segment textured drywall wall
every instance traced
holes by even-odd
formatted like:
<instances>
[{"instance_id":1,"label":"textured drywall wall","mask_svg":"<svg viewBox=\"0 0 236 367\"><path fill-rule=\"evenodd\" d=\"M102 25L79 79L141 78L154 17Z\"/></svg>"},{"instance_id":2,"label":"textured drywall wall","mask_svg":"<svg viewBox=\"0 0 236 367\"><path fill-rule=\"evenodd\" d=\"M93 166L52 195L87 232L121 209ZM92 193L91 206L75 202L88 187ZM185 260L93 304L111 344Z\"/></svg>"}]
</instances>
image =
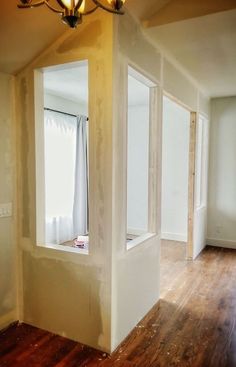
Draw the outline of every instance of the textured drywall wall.
<instances>
[{"instance_id":1,"label":"textured drywall wall","mask_svg":"<svg viewBox=\"0 0 236 367\"><path fill-rule=\"evenodd\" d=\"M211 117L210 140L209 180L208 198L208 228L207 235L209 244L236 248L236 233L235 229L236 221L236 167L235 163L236 151L236 97L226 98L213 99L211 102Z\"/></svg>"},{"instance_id":2,"label":"textured drywall wall","mask_svg":"<svg viewBox=\"0 0 236 367\"><path fill-rule=\"evenodd\" d=\"M197 111L205 116L210 116L210 99L204 95L200 92L199 93L199 104L198 108L200 109Z\"/></svg>"},{"instance_id":3,"label":"textured drywall wall","mask_svg":"<svg viewBox=\"0 0 236 367\"><path fill-rule=\"evenodd\" d=\"M174 65L165 58L164 57L163 68L163 85L165 92L169 93L191 109L193 111L197 111L198 107L198 91L196 87L186 78L184 74L179 71Z\"/></svg>"},{"instance_id":4,"label":"textured drywall wall","mask_svg":"<svg viewBox=\"0 0 236 367\"><path fill-rule=\"evenodd\" d=\"M111 351L110 339L111 327L111 245L111 216L112 171L111 167L112 151L111 147L112 125L112 106L110 97L112 93L112 56L113 16L99 11L85 18L83 24L75 30L69 30L49 49L17 76L17 96L19 151L19 184L18 197L20 218L19 222L21 253L23 268L23 303L21 312L23 320L29 323L105 351ZM89 255L84 255L77 253L72 253L36 246L36 185L35 140L39 136L35 128L35 120L39 119L42 114L43 106L43 88L39 81L40 70L37 74L37 91L34 91L34 70L54 65L74 62L80 60L88 60L89 66L89 106L90 128L89 144L90 150L89 174L90 180L89 192L90 208L90 244ZM35 104L34 94L39 96Z\"/></svg>"},{"instance_id":5,"label":"textured drywall wall","mask_svg":"<svg viewBox=\"0 0 236 367\"><path fill-rule=\"evenodd\" d=\"M14 79L9 75L0 73L0 203L14 203L14 176L15 178L14 151L13 119L14 97ZM13 217L9 217L7 218L0 218L0 329L6 326L17 319L16 308L16 254L15 231ZM14 204L13 209L14 217L16 213L16 208Z\"/></svg>"},{"instance_id":6,"label":"textured drywall wall","mask_svg":"<svg viewBox=\"0 0 236 367\"><path fill-rule=\"evenodd\" d=\"M159 115L161 110L156 107L160 102L160 96L155 87L151 93L150 114L153 118L150 127L150 157L149 166L151 174L149 178L150 192L149 200L152 202L150 208L154 209L149 212L151 228L148 230L156 233L145 240L140 239L140 244L128 251L126 246L127 190L127 133L128 129L127 114L127 96L128 64L157 84L161 74L161 60L159 52L148 42L138 26L127 13L125 17L116 19L116 49L114 89L113 132L114 149L113 158L113 173L114 177L113 186L113 218L114 224L113 229L112 290L112 350L116 347L128 334L158 300L159 296L159 257L160 241L159 224L160 216L158 212L160 208L160 196L157 190L157 182L160 190L160 158L161 154L159 140L160 118L157 118L157 109ZM119 104L114 103L119 97Z\"/></svg>"},{"instance_id":7,"label":"textured drywall wall","mask_svg":"<svg viewBox=\"0 0 236 367\"><path fill-rule=\"evenodd\" d=\"M199 91L184 73L180 71L178 67L169 61L166 56L151 43L131 16L127 15L116 20L116 46L114 50L115 55L113 113L113 139L114 143L113 164L113 205L113 239L112 244L113 248L112 267L112 350L116 347L128 334L137 323L159 299L160 284L159 280L160 274L161 200L161 191L162 111L162 105L163 89L191 110L199 112ZM153 196L149 206L155 205L156 209L150 213L150 223L155 234L152 238L148 238L128 252L126 248L126 225L127 165L127 82L128 64L154 82L157 86L151 102L151 113L155 116L153 125L150 130L151 153L150 158L150 190ZM200 108L206 110L207 101L202 97Z\"/></svg>"},{"instance_id":8,"label":"textured drywall wall","mask_svg":"<svg viewBox=\"0 0 236 367\"><path fill-rule=\"evenodd\" d=\"M119 28L118 32L119 42L117 50L115 50L126 56L130 64L146 71L146 73L150 78L154 78L154 80L160 80L161 76L161 54L153 45L149 43L147 39L142 32L139 24L137 23L126 13L125 16L119 19Z\"/></svg>"}]
</instances>

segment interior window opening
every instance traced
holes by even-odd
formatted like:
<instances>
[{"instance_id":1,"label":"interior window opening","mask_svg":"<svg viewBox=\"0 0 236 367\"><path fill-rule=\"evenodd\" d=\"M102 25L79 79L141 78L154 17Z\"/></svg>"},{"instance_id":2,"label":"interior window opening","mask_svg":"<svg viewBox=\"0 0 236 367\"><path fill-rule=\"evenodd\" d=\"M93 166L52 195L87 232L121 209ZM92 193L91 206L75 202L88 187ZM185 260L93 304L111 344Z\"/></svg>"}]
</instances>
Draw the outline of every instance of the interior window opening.
<instances>
[{"instance_id":1,"label":"interior window opening","mask_svg":"<svg viewBox=\"0 0 236 367\"><path fill-rule=\"evenodd\" d=\"M150 133L150 88L155 86L151 81L135 70L129 67L128 74L128 109L127 132L127 228L126 237L128 249L137 245L143 237L151 232L149 224L150 205L149 183L149 165L150 145L149 141Z\"/></svg>"},{"instance_id":2,"label":"interior window opening","mask_svg":"<svg viewBox=\"0 0 236 367\"><path fill-rule=\"evenodd\" d=\"M88 113L88 62L81 62L71 65L44 69L43 75L44 101L43 141L44 167L44 206L43 230L44 245L49 247L54 246L68 249L72 248L88 252L89 248L89 181L88 160L89 162L88 141L89 122Z\"/></svg>"}]
</instances>

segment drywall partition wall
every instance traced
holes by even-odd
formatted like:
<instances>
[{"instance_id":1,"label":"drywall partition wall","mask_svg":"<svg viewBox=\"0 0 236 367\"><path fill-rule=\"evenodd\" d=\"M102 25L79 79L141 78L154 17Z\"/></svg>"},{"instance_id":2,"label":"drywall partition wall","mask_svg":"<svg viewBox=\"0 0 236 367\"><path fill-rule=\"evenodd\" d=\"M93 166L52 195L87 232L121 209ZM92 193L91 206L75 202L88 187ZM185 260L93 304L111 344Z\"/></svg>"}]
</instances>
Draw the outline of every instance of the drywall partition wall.
<instances>
[{"instance_id":1,"label":"drywall partition wall","mask_svg":"<svg viewBox=\"0 0 236 367\"><path fill-rule=\"evenodd\" d=\"M203 94L204 93L199 92L199 95L198 100L199 98L198 105L198 111L202 116L206 118L208 116L209 118L210 114L210 99Z\"/></svg>"},{"instance_id":2,"label":"drywall partition wall","mask_svg":"<svg viewBox=\"0 0 236 367\"><path fill-rule=\"evenodd\" d=\"M164 97L163 102L163 111L162 160L162 213L161 217L162 235L162 239L187 242L188 228L188 189L189 167L189 148L190 126L190 112L167 97Z\"/></svg>"},{"instance_id":3,"label":"drywall partition wall","mask_svg":"<svg viewBox=\"0 0 236 367\"><path fill-rule=\"evenodd\" d=\"M16 284L16 254L15 231L15 218L16 210L14 194L15 184L14 185L15 175L15 153L14 148L15 144L14 137L14 118L13 114L14 104L14 80L12 76L6 74L0 73L0 204L12 203L14 219L12 215L5 217L0 217L0 330L17 319Z\"/></svg>"},{"instance_id":4,"label":"drywall partition wall","mask_svg":"<svg viewBox=\"0 0 236 367\"><path fill-rule=\"evenodd\" d=\"M159 279L160 271L160 264L159 260L161 232L160 228L161 208L161 159L162 141L161 137L162 103L163 88L191 110L198 111L199 92L195 85L166 58L148 39L137 22L128 14L115 20L116 42L114 50L115 54L113 110L113 196L113 229L112 286L112 348L113 350L158 300L160 287ZM155 196L156 211L151 214L152 229L156 234L131 250L126 251L126 222L127 148L127 87L128 65L152 80L158 86L151 91L151 115L155 117L151 128L150 139L151 145L155 147L150 155L150 167L152 180L151 189Z\"/></svg>"},{"instance_id":5,"label":"drywall partition wall","mask_svg":"<svg viewBox=\"0 0 236 367\"><path fill-rule=\"evenodd\" d=\"M157 87L151 88L150 119L150 143L149 176L149 181L154 210L149 215L150 227L148 231L153 233L140 240L140 243L130 250L126 247L127 199L127 115L128 65L152 81L153 85L157 85L161 72L161 55L144 37L139 26L127 13L126 16L116 20L116 42L115 46L116 56L115 65L113 122L114 126L113 133L114 148L113 153L113 218L114 222L113 233L112 290L112 350L116 347L145 315L158 300L159 296L159 260L160 240L159 223L160 199L158 190L160 190L160 150L161 146L160 131L160 119L156 116L162 110L158 105L160 101ZM118 99L120 103L115 103Z\"/></svg>"},{"instance_id":6,"label":"drywall partition wall","mask_svg":"<svg viewBox=\"0 0 236 367\"><path fill-rule=\"evenodd\" d=\"M150 77L160 81L161 79L162 59L161 54L147 39L143 34L140 24L139 24L126 12L125 16L115 21L118 22L119 20L119 25L117 25L119 28L118 32L117 37L119 37L118 43L115 52L119 51L122 55L126 57L130 64L137 67L142 70L146 70L146 75Z\"/></svg>"},{"instance_id":7,"label":"drywall partition wall","mask_svg":"<svg viewBox=\"0 0 236 367\"><path fill-rule=\"evenodd\" d=\"M99 11L84 19L83 24L75 30L69 30L54 44L17 76L17 95L19 150L19 185L18 196L20 217L19 222L20 240L23 269L23 297L22 318L26 322L89 345L105 351L111 351L111 271L112 193L112 105L111 101L112 89L112 59L113 17L105 12ZM36 183L35 146L37 142L37 125L43 122L43 80L41 68L67 63L72 63L81 60L88 60L89 66L89 109L90 125L89 138L90 156L89 170L90 184L89 188L90 208L90 248L89 255L84 255L74 252L68 252L36 246Z\"/></svg>"},{"instance_id":8,"label":"drywall partition wall","mask_svg":"<svg viewBox=\"0 0 236 367\"><path fill-rule=\"evenodd\" d=\"M127 14L123 17L114 17L100 10L84 19L84 23L75 30L69 30L54 44L17 76L17 105L18 169L19 240L21 250L23 294L21 313L24 321L106 351L112 351L159 299L159 268L161 169L161 128L163 73L163 58L160 52L148 42L137 23ZM89 67L89 128L90 228L90 250L88 256L72 252L65 252L36 246L36 179L35 148L37 141L37 125L43 121L43 87L41 70L45 67L88 59ZM126 123L127 107L127 88L128 64L137 69L159 87L151 87L151 96L150 113L152 118L150 140L151 145L149 190L153 199L149 219L151 236L147 236L144 241L131 250L127 251L126 240L126 207L127 127ZM184 90L176 96L188 101L189 89L180 83L178 90Z\"/></svg>"},{"instance_id":9,"label":"drywall partition wall","mask_svg":"<svg viewBox=\"0 0 236 367\"><path fill-rule=\"evenodd\" d=\"M209 179L208 198L208 219L207 244L223 246L224 247L236 248L236 232L235 228L236 222L236 166L235 162L236 152L236 97L229 98L220 98L211 100L211 116L210 139Z\"/></svg>"},{"instance_id":10,"label":"drywall partition wall","mask_svg":"<svg viewBox=\"0 0 236 367\"><path fill-rule=\"evenodd\" d=\"M164 57L163 62L163 87L165 92L176 98L180 102L191 110L196 112L198 109L198 90L185 75L181 72L170 62Z\"/></svg>"}]
</instances>

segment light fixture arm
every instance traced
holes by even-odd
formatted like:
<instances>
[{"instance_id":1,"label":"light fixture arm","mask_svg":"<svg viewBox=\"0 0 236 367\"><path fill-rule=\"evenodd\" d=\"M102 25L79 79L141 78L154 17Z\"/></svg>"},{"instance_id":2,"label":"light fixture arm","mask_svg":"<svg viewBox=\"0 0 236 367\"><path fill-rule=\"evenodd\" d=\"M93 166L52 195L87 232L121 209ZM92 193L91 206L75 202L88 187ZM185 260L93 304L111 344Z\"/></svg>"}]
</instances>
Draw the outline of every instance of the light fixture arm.
<instances>
[{"instance_id":1,"label":"light fixture arm","mask_svg":"<svg viewBox=\"0 0 236 367\"><path fill-rule=\"evenodd\" d=\"M106 5L101 4L99 0L92 0L97 7L97 8L99 7L104 10L111 13L121 15L125 14L124 13L124 12L120 10L111 9L111 8L104 6Z\"/></svg>"},{"instance_id":2,"label":"light fixture arm","mask_svg":"<svg viewBox=\"0 0 236 367\"><path fill-rule=\"evenodd\" d=\"M63 14L63 10L58 9L54 8L50 3L49 5L49 0L45 0L44 2L46 6L54 12L61 14Z\"/></svg>"},{"instance_id":3,"label":"light fixture arm","mask_svg":"<svg viewBox=\"0 0 236 367\"><path fill-rule=\"evenodd\" d=\"M96 6L90 10L86 11L88 12L83 12L83 16L85 16L91 14L97 10L98 8L98 6Z\"/></svg>"},{"instance_id":4,"label":"light fixture arm","mask_svg":"<svg viewBox=\"0 0 236 367\"><path fill-rule=\"evenodd\" d=\"M63 14L63 11L59 9L54 8L50 3L49 5L49 0L44 0L34 3L29 2L24 4L18 4L17 6L22 9L23 7L23 9L28 8L33 8L38 7L44 5L46 5L48 8L57 13Z\"/></svg>"},{"instance_id":5,"label":"light fixture arm","mask_svg":"<svg viewBox=\"0 0 236 367\"><path fill-rule=\"evenodd\" d=\"M82 23L82 18L84 15L88 15L94 12L99 8L113 14L122 15L125 13L121 9L122 5L124 4L125 0L119 0L113 1L109 0L107 1L113 4L110 8L102 3L101 0L91 0L95 6L91 9L87 11L84 11L84 0L79 0L75 6L75 0L70 6L64 3L64 0L56 0L61 9L56 8L50 4L50 0L43 0L34 2L34 0L19 0L21 3L17 5L20 9L31 8L39 7L45 5L51 10L56 13L62 14L62 21L67 24L72 28L75 28L78 24Z\"/></svg>"},{"instance_id":6,"label":"light fixture arm","mask_svg":"<svg viewBox=\"0 0 236 367\"><path fill-rule=\"evenodd\" d=\"M22 4L18 4L17 7L23 9L27 8L31 8L38 7L45 4L45 0L37 2L33 4L30 3L30 2Z\"/></svg>"},{"instance_id":7,"label":"light fixture arm","mask_svg":"<svg viewBox=\"0 0 236 367\"><path fill-rule=\"evenodd\" d=\"M76 6L74 6L74 10L75 12L79 9L83 2L83 0L79 0ZM57 1L62 8L64 9L65 7L65 5L62 0L57 0Z\"/></svg>"}]
</instances>

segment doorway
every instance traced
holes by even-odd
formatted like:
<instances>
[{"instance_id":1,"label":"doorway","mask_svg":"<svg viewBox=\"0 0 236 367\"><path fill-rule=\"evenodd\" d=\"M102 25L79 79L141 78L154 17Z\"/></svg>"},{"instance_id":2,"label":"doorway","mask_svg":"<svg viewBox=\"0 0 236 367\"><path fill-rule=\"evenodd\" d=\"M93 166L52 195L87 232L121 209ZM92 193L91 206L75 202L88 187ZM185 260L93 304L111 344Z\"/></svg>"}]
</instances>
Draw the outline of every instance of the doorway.
<instances>
[{"instance_id":1,"label":"doorway","mask_svg":"<svg viewBox=\"0 0 236 367\"><path fill-rule=\"evenodd\" d=\"M162 144L162 193L161 234L162 244L161 249L163 281L168 272L176 272L175 266L178 262L193 258L193 228L194 206L194 182L195 160L196 122L196 113L192 112L169 95L164 95L163 100L163 121Z\"/></svg>"}]
</instances>

